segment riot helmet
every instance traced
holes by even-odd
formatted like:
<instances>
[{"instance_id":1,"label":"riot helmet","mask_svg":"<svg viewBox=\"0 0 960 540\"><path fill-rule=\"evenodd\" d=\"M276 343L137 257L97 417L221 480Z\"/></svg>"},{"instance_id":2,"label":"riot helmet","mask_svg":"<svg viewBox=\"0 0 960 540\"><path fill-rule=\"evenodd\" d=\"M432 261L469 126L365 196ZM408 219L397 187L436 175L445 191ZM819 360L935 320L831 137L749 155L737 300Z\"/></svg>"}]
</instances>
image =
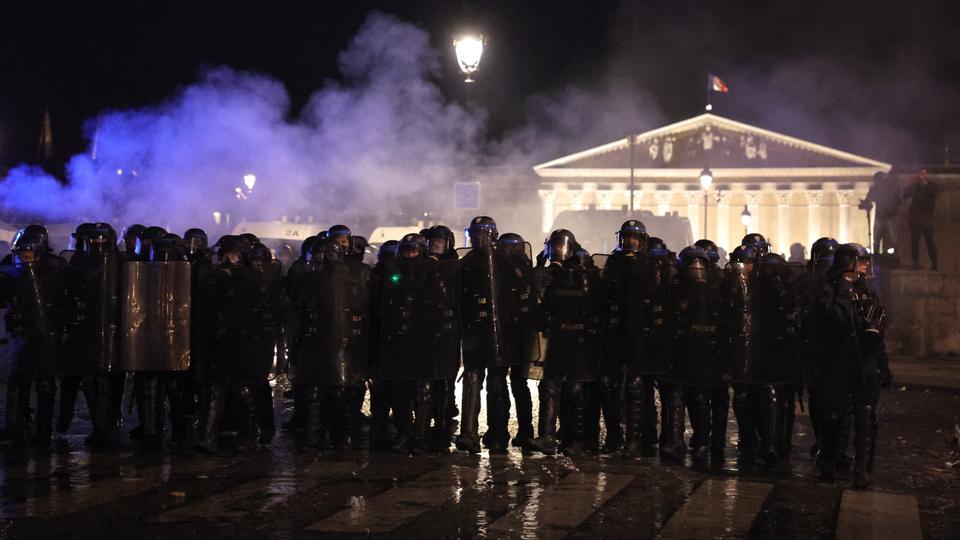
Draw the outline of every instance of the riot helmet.
<instances>
[{"instance_id":1,"label":"riot helmet","mask_svg":"<svg viewBox=\"0 0 960 540\"><path fill-rule=\"evenodd\" d=\"M487 216L478 216L473 219L466 231L469 236L472 248L488 247L492 247L498 238L498 233L497 226L494 220Z\"/></svg>"},{"instance_id":2,"label":"riot helmet","mask_svg":"<svg viewBox=\"0 0 960 540\"><path fill-rule=\"evenodd\" d=\"M641 251L648 237L645 225L641 222L637 220L629 220L624 222L616 233L617 243L617 250L622 252L633 253Z\"/></svg>"},{"instance_id":3,"label":"riot helmet","mask_svg":"<svg viewBox=\"0 0 960 540\"><path fill-rule=\"evenodd\" d=\"M758 233L749 233L742 238L741 245L744 246L753 246L755 249L758 257L763 255L769 252L770 245L762 234Z\"/></svg>"},{"instance_id":4,"label":"riot helmet","mask_svg":"<svg viewBox=\"0 0 960 540\"><path fill-rule=\"evenodd\" d=\"M398 245L397 256L404 259L418 259L425 256L427 249L426 239L421 235L417 233L411 233L404 236L400 241Z\"/></svg>"},{"instance_id":5,"label":"riot helmet","mask_svg":"<svg viewBox=\"0 0 960 540\"><path fill-rule=\"evenodd\" d=\"M720 259L719 249L713 241L708 239L701 239L694 243L694 246L702 248L706 253L712 266L717 265Z\"/></svg>"},{"instance_id":6,"label":"riot helmet","mask_svg":"<svg viewBox=\"0 0 960 540\"><path fill-rule=\"evenodd\" d=\"M440 229L440 226L422 230L421 235L426 239L429 255L438 258L448 253L451 249L448 237L444 230ZM443 229L449 230L445 226Z\"/></svg>"},{"instance_id":7,"label":"riot helmet","mask_svg":"<svg viewBox=\"0 0 960 540\"><path fill-rule=\"evenodd\" d=\"M186 231L185 232L183 237L185 250L188 255L193 255L200 251L206 250L208 246L208 237L205 231L199 228L191 228Z\"/></svg>"},{"instance_id":8,"label":"riot helmet","mask_svg":"<svg viewBox=\"0 0 960 540\"><path fill-rule=\"evenodd\" d=\"M154 226L150 226L145 229L137 239L136 246L134 251L137 257L142 260L150 260L152 247L155 242L167 234L167 231L160 227Z\"/></svg>"},{"instance_id":9,"label":"riot helmet","mask_svg":"<svg viewBox=\"0 0 960 540\"><path fill-rule=\"evenodd\" d=\"M327 230L329 238L340 244L344 251L349 250L349 239L352 234L351 229L345 225L338 224L331 227Z\"/></svg>"},{"instance_id":10,"label":"riot helmet","mask_svg":"<svg viewBox=\"0 0 960 540\"><path fill-rule=\"evenodd\" d=\"M97 255L111 252L115 249L116 241L116 233L112 227L106 223L95 223L90 226L86 232L86 239L87 253Z\"/></svg>"},{"instance_id":11,"label":"riot helmet","mask_svg":"<svg viewBox=\"0 0 960 540\"><path fill-rule=\"evenodd\" d=\"M829 273L834 276L840 273L855 273L856 275L863 276L868 274L870 269L870 255L867 249L862 245L855 243L848 243L838 246L834 254L834 262ZM850 278L855 279L855 276L849 276Z\"/></svg>"},{"instance_id":12,"label":"riot helmet","mask_svg":"<svg viewBox=\"0 0 960 540\"><path fill-rule=\"evenodd\" d=\"M309 256L312 250L312 247L317 240L318 236L309 236L302 241L300 248L300 259L305 261L309 260Z\"/></svg>"},{"instance_id":13,"label":"riot helmet","mask_svg":"<svg viewBox=\"0 0 960 540\"><path fill-rule=\"evenodd\" d=\"M95 224L87 222L79 225L71 235L71 238L74 250L81 253L85 253L88 251L87 240L88 231L95 226L93 225Z\"/></svg>"},{"instance_id":14,"label":"riot helmet","mask_svg":"<svg viewBox=\"0 0 960 540\"><path fill-rule=\"evenodd\" d=\"M369 246L367 239L364 236L352 235L349 238L349 244L347 252L347 258L358 262L362 262Z\"/></svg>"},{"instance_id":15,"label":"riot helmet","mask_svg":"<svg viewBox=\"0 0 960 540\"><path fill-rule=\"evenodd\" d=\"M137 241L142 235L146 228L140 224L134 224L125 228L122 233L121 237L124 243L124 251L131 254L136 252Z\"/></svg>"},{"instance_id":16,"label":"riot helmet","mask_svg":"<svg viewBox=\"0 0 960 540\"><path fill-rule=\"evenodd\" d=\"M781 274L786 263L785 259L780 254L772 253L768 253L761 256L758 261L759 265L759 272L761 276L777 275Z\"/></svg>"},{"instance_id":17,"label":"riot helmet","mask_svg":"<svg viewBox=\"0 0 960 540\"><path fill-rule=\"evenodd\" d=\"M649 257L664 259L670 257L670 253L664 241L658 237L651 237L647 239L646 248L646 252Z\"/></svg>"},{"instance_id":18,"label":"riot helmet","mask_svg":"<svg viewBox=\"0 0 960 540\"><path fill-rule=\"evenodd\" d=\"M526 245L524 240L519 234L513 233L505 233L499 237L498 242L499 250L504 253L511 256L522 256L525 260L530 261L525 249Z\"/></svg>"},{"instance_id":19,"label":"riot helmet","mask_svg":"<svg viewBox=\"0 0 960 540\"><path fill-rule=\"evenodd\" d=\"M711 263L709 255L705 249L695 245L684 248L678 256L681 269L684 275L692 281L700 283L705 282L707 277L707 270Z\"/></svg>"},{"instance_id":20,"label":"riot helmet","mask_svg":"<svg viewBox=\"0 0 960 540\"><path fill-rule=\"evenodd\" d=\"M452 230L448 227L444 225L437 225L431 228L442 234L446 239L447 254L455 253L456 245L455 236Z\"/></svg>"},{"instance_id":21,"label":"riot helmet","mask_svg":"<svg viewBox=\"0 0 960 540\"><path fill-rule=\"evenodd\" d=\"M396 257L399 243L395 240L388 240L381 245L377 253L378 264L385 264Z\"/></svg>"},{"instance_id":22,"label":"riot helmet","mask_svg":"<svg viewBox=\"0 0 960 540\"><path fill-rule=\"evenodd\" d=\"M217 252L221 266L230 267L236 267L240 265L243 257L243 253L245 249L243 240L237 236L233 235L228 235L221 237L217 244L218 251Z\"/></svg>"},{"instance_id":23,"label":"riot helmet","mask_svg":"<svg viewBox=\"0 0 960 540\"><path fill-rule=\"evenodd\" d=\"M758 257L756 248L751 245L741 245L734 249L730 254L730 263L738 267L743 269L748 273L752 273L754 266L757 261Z\"/></svg>"},{"instance_id":24,"label":"riot helmet","mask_svg":"<svg viewBox=\"0 0 960 540\"><path fill-rule=\"evenodd\" d=\"M826 274L833 265L834 261L835 253L839 245L835 239L828 237L823 237L814 242L811 248L811 254L810 265L816 274L822 276Z\"/></svg>"},{"instance_id":25,"label":"riot helmet","mask_svg":"<svg viewBox=\"0 0 960 540\"><path fill-rule=\"evenodd\" d=\"M579 246L572 232L565 229L559 229L552 232L545 243L544 252L547 259L552 263L560 264L568 260L574 256Z\"/></svg>"},{"instance_id":26,"label":"riot helmet","mask_svg":"<svg viewBox=\"0 0 960 540\"><path fill-rule=\"evenodd\" d=\"M182 251L182 242L180 237L175 234L169 233L161 236L152 241L148 256L148 260L165 262L180 261L184 259Z\"/></svg>"},{"instance_id":27,"label":"riot helmet","mask_svg":"<svg viewBox=\"0 0 960 540\"><path fill-rule=\"evenodd\" d=\"M246 255L246 260L247 264L256 270L261 271L274 260L270 248L259 242L250 249Z\"/></svg>"},{"instance_id":28,"label":"riot helmet","mask_svg":"<svg viewBox=\"0 0 960 540\"><path fill-rule=\"evenodd\" d=\"M45 227L38 225L29 225L18 231L13 240L14 247L13 248L14 255L23 263L30 263L38 261L40 257L49 251L49 243L47 231Z\"/></svg>"}]
</instances>

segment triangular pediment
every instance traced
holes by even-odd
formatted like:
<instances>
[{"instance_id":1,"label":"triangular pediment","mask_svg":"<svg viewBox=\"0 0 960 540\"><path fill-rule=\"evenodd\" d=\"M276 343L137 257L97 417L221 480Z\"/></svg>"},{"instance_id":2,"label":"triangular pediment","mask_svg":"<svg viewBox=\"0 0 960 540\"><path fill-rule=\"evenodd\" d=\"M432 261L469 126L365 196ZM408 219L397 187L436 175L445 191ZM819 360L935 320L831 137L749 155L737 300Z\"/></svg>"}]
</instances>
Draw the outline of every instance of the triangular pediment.
<instances>
[{"instance_id":1,"label":"triangular pediment","mask_svg":"<svg viewBox=\"0 0 960 540\"><path fill-rule=\"evenodd\" d=\"M890 169L889 164L738 122L709 113L633 136L633 149L629 137L554 160L534 167L538 173L560 169L584 169L589 170L620 169L694 169L708 167L712 169L831 168L865 168Z\"/></svg>"}]
</instances>

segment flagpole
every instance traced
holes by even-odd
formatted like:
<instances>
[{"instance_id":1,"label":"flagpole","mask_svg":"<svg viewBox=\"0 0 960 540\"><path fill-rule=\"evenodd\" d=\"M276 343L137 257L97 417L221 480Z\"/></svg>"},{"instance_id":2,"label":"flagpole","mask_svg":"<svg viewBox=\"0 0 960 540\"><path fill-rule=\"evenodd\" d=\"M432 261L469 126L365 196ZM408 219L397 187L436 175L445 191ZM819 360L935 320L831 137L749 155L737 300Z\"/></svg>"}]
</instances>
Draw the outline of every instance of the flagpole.
<instances>
[{"instance_id":1,"label":"flagpole","mask_svg":"<svg viewBox=\"0 0 960 540\"><path fill-rule=\"evenodd\" d=\"M708 72L708 83L706 87L706 98L707 104L705 108L706 111L712 111L711 94L712 94L711 89L711 76Z\"/></svg>"}]
</instances>

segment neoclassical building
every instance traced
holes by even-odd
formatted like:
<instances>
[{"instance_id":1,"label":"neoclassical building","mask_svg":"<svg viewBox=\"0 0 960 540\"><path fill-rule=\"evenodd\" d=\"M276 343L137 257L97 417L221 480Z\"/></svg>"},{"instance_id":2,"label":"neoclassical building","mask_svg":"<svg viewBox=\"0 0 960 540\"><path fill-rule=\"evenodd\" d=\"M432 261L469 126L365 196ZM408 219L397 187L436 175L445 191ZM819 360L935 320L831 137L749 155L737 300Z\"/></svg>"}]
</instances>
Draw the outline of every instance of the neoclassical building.
<instances>
[{"instance_id":1,"label":"neoclassical building","mask_svg":"<svg viewBox=\"0 0 960 540\"><path fill-rule=\"evenodd\" d=\"M606 210L629 209L632 185L634 210L649 210L660 216L672 212L689 218L694 238L704 236L704 191L700 182L701 171L708 168L714 180L706 193L706 235L727 250L738 244L745 230L740 218L745 208L751 216L750 232L762 232L773 245L775 251L788 254L794 242L808 246L820 236L833 236L841 242L858 242L869 246L866 214L857 207L878 171L888 172L892 165L709 114L702 115L534 166L540 180L539 193L542 209L542 231L549 232L557 215L564 210Z\"/></svg>"}]
</instances>

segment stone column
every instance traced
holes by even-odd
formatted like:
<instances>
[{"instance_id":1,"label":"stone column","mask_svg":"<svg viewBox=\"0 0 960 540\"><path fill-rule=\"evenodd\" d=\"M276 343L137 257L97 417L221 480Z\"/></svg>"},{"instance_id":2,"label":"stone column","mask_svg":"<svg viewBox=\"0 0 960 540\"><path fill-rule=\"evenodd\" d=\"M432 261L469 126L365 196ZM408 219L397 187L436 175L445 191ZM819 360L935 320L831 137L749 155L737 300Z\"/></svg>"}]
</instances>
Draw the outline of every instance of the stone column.
<instances>
[{"instance_id":1,"label":"stone column","mask_svg":"<svg viewBox=\"0 0 960 540\"><path fill-rule=\"evenodd\" d=\"M539 190L539 196L541 201L542 211L542 219L541 226L542 232L547 233L551 232L554 219L554 215L555 201L557 192L554 190Z\"/></svg>"},{"instance_id":2,"label":"stone column","mask_svg":"<svg viewBox=\"0 0 960 540\"><path fill-rule=\"evenodd\" d=\"M837 240L841 243L846 243L850 241L850 207L855 198L852 190L843 190L837 192L838 198L838 229Z\"/></svg>"},{"instance_id":3,"label":"stone column","mask_svg":"<svg viewBox=\"0 0 960 540\"><path fill-rule=\"evenodd\" d=\"M654 193L657 203L657 210L656 214L662 216L667 214L670 210L670 199L673 192L667 191L657 191Z\"/></svg>"},{"instance_id":4,"label":"stone column","mask_svg":"<svg viewBox=\"0 0 960 540\"><path fill-rule=\"evenodd\" d=\"M822 200L822 191L806 191L808 210L808 228L807 241L806 245L808 250L817 239L823 236L821 229L821 220L820 211Z\"/></svg>"},{"instance_id":5,"label":"stone column","mask_svg":"<svg viewBox=\"0 0 960 540\"><path fill-rule=\"evenodd\" d=\"M688 216L694 240L700 238L703 232L702 213L701 203L702 201L702 192L686 191L684 195L686 199Z\"/></svg>"},{"instance_id":6,"label":"stone column","mask_svg":"<svg viewBox=\"0 0 960 540\"><path fill-rule=\"evenodd\" d=\"M716 219L717 227L715 237L715 243L720 247L728 251L732 249L729 244L730 240L729 235L730 228L729 207L729 201L728 192L724 191L718 191L716 195L717 204L716 209Z\"/></svg>"},{"instance_id":7,"label":"stone column","mask_svg":"<svg viewBox=\"0 0 960 540\"><path fill-rule=\"evenodd\" d=\"M760 216L760 205L761 191L747 191L745 194L747 201L747 206L752 218L751 224L748 231L749 233L758 232L763 234Z\"/></svg>"},{"instance_id":8,"label":"stone column","mask_svg":"<svg viewBox=\"0 0 960 540\"><path fill-rule=\"evenodd\" d=\"M776 193L777 203L777 233L775 251L776 251L788 257L790 253L790 243L789 216L791 191L779 191Z\"/></svg>"}]
</instances>

